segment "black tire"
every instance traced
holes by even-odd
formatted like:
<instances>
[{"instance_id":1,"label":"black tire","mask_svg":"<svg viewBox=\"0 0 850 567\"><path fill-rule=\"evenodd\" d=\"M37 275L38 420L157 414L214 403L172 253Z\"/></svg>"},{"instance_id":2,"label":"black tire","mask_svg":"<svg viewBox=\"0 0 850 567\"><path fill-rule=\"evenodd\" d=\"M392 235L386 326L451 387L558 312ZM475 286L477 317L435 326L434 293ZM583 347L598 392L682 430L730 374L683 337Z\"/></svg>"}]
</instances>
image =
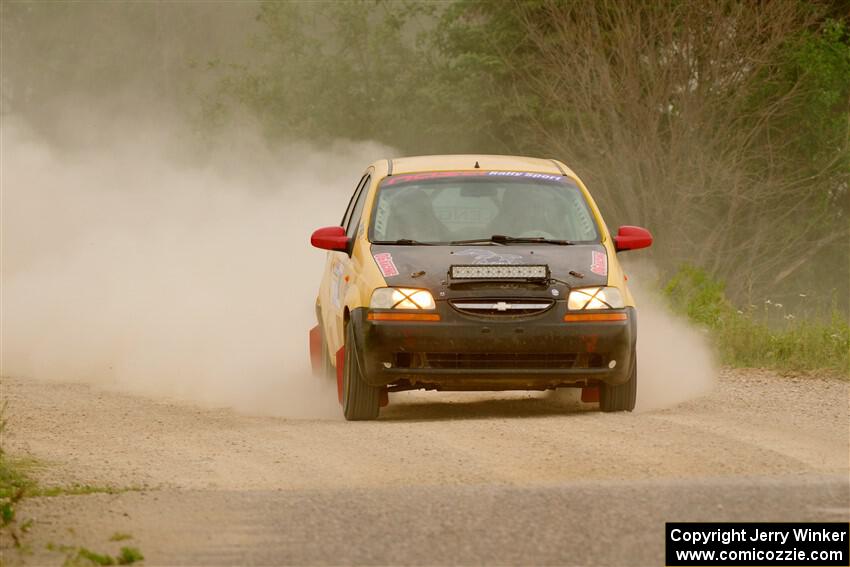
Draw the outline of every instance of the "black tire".
<instances>
[{"instance_id":1,"label":"black tire","mask_svg":"<svg viewBox=\"0 0 850 567\"><path fill-rule=\"evenodd\" d=\"M359 356L359 350L353 326L349 324L346 328L345 353L343 375L343 410L344 416L348 421L363 420L373 420L378 417L380 408L380 397L381 389L367 384L363 378L364 368Z\"/></svg>"},{"instance_id":2,"label":"black tire","mask_svg":"<svg viewBox=\"0 0 850 567\"><path fill-rule=\"evenodd\" d=\"M628 381L622 384L616 385L610 385L603 383L600 388L600 408L602 412L632 411L635 407L637 387L637 371L636 354L633 350L630 372L630 377Z\"/></svg>"}]
</instances>

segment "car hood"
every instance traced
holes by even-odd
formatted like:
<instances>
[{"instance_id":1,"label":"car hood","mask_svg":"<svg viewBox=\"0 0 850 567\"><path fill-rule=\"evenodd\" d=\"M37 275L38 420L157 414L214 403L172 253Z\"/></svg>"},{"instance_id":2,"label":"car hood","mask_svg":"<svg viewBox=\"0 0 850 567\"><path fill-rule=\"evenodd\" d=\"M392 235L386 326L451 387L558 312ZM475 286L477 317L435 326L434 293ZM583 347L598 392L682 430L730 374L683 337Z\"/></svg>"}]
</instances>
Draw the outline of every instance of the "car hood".
<instances>
[{"instance_id":1,"label":"car hood","mask_svg":"<svg viewBox=\"0 0 850 567\"><path fill-rule=\"evenodd\" d=\"M428 289L435 293L437 299L445 299L460 295L491 295L494 289L513 290L516 295L527 295L550 294L560 298L565 296L550 290L565 292L567 287L581 287L607 284L607 255L605 247L600 244L577 245L523 244L473 246L426 246L384 245L373 244L370 252L389 286L420 288ZM449 286L448 273L451 265L524 265L548 265L553 281L550 285L516 283L509 280L496 282L466 283L460 286Z\"/></svg>"}]
</instances>

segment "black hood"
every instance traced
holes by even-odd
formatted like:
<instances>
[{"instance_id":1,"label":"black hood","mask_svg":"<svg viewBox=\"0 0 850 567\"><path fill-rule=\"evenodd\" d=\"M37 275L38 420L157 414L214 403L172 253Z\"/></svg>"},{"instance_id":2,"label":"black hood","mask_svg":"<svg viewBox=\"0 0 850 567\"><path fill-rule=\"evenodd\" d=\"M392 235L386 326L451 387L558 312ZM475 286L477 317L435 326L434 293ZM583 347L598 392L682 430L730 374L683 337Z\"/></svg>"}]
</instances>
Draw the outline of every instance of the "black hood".
<instances>
[{"instance_id":1,"label":"black hood","mask_svg":"<svg viewBox=\"0 0 850 567\"><path fill-rule=\"evenodd\" d=\"M372 254L388 285L392 286L430 289L437 300L463 296L543 296L551 298L565 299L568 287L607 285L607 250L600 244L577 245L523 244L473 246L382 245L373 244L371 248ZM480 282L451 282L447 276L452 265L544 265L549 267L552 281L545 283L527 283L508 280Z\"/></svg>"}]
</instances>

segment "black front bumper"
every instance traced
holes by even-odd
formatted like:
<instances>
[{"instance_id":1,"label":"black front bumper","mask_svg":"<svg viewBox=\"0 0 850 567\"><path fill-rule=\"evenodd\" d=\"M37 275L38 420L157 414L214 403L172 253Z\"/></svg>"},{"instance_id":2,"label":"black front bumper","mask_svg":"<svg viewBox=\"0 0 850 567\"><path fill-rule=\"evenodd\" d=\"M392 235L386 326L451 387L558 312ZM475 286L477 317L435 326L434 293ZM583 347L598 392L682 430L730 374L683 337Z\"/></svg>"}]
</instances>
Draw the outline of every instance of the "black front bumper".
<instances>
[{"instance_id":1,"label":"black front bumper","mask_svg":"<svg viewBox=\"0 0 850 567\"><path fill-rule=\"evenodd\" d=\"M636 312L632 307L617 311L627 313L627 320L598 322L564 322L565 302L559 301L545 313L527 318L499 317L487 318L466 315L458 312L444 301L439 301L436 308L441 318L440 322L368 321L368 308L357 308L351 314L350 325L353 323L366 381L375 386L397 385L401 389L408 387L450 390L489 390L542 389L598 383L619 384L629 380L636 338Z\"/></svg>"}]
</instances>

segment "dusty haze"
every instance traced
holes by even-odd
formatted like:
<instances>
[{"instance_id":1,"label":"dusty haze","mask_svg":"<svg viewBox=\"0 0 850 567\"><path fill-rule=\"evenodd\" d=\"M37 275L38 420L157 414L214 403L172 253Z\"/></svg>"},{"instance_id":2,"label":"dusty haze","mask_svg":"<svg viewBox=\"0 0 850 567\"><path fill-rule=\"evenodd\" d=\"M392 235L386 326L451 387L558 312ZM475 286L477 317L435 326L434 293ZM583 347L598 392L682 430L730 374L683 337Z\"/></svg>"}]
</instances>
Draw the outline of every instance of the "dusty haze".
<instances>
[{"instance_id":1,"label":"dusty haze","mask_svg":"<svg viewBox=\"0 0 850 567\"><path fill-rule=\"evenodd\" d=\"M336 223L364 165L388 151L375 144L342 143L322 151L295 145L271 151L249 135L229 139L200 161L183 147L187 138L177 133L135 125L133 140L114 138L106 143L75 152L58 151L19 123L6 121L3 128L3 374L44 379L95 382L130 391L172 396L209 404L227 404L245 410L296 416L334 415L335 395L307 377L306 335L325 254L308 247L309 233L317 226Z\"/></svg>"},{"instance_id":2,"label":"dusty haze","mask_svg":"<svg viewBox=\"0 0 850 567\"><path fill-rule=\"evenodd\" d=\"M6 3L2 8L4 74L0 150L2 193L2 374L52 380L92 382L118 389L292 417L339 416L333 385L317 383L307 372L306 332L313 324L313 304L325 254L309 247L308 238L314 227L337 223L365 164L396 152L373 142L340 142L322 148L303 143L269 146L258 133L259 126L237 115L219 129L206 130L198 122L204 84L213 80L199 63L220 57L228 61L250 60L256 55L247 43L256 30L256 3L76 4ZM641 293L639 408L672 403L703 390L714 372L702 337L648 302L649 294Z\"/></svg>"},{"instance_id":3,"label":"dusty haze","mask_svg":"<svg viewBox=\"0 0 850 567\"><path fill-rule=\"evenodd\" d=\"M652 283L657 281L650 267L638 265L633 269L626 263L626 271L631 274L630 285L638 306L638 391L635 411L643 411L671 406L706 393L714 384L718 371L707 333L695 327L685 320L672 314L652 287Z\"/></svg>"},{"instance_id":4,"label":"dusty haze","mask_svg":"<svg viewBox=\"0 0 850 567\"><path fill-rule=\"evenodd\" d=\"M295 144L271 149L244 127L199 153L191 135L175 126L129 124L113 121L85 126L98 132L97 141L73 150L59 149L35 134L21 120L3 121L2 179L3 191L3 374L51 380L94 382L112 388L290 417L338 416L333 385L315 381L308 371L306 332L314 323L313 304L325 254L307 245L313 228L337 222L365 164L393 152L375 143L341 142L327 149ZM651 295L640 291L640 369L639 410L675 403L706 390L715 372L704 339L651 301Z\"/></svg>"}]
</instances>

